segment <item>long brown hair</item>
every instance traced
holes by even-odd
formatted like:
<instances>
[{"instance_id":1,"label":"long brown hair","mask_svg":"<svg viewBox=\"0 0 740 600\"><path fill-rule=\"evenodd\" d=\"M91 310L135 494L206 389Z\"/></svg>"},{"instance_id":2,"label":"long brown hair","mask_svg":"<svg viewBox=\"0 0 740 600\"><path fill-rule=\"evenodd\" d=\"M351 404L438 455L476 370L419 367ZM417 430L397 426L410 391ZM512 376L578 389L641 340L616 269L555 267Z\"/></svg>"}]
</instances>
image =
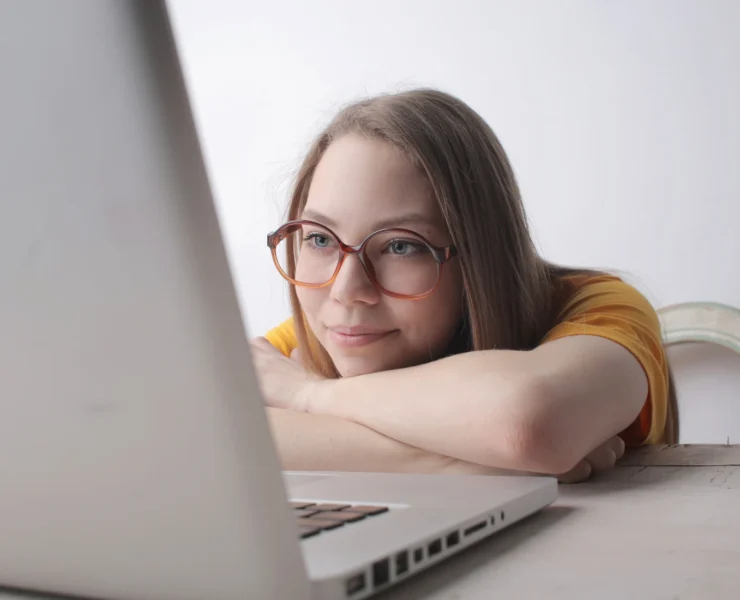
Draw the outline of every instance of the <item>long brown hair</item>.
<instances>
[{"instance_id":1,"label":"long brown hair","mask_svg":"<svg viewBox=\"0 0 740 600\"><path fill-rule=\"evenodd\" d=\"M289 220L299 219L305 206L313 174L323 154L334 140L348 133L357 133L389 143L401 151L428 178L445 219L453 243L457 248L463 278L465 313L454 351L494 349L528 350L536 347L555 324L559 312L567 298L563 278L580 272L550 264L539 256L532 240L515 175L501 144L491 128L474 110L453 96L436 90L421 89L396 94L382 95L352 104L339 113L313 143L298 173L288 211ZM296 335L306 367L326 377L338 377L330 357L306 325L295 289L291 286L291 299ZM664 437L672 444L677 437L676 400L671 380L668 424ZM294 258L296 249L289 246L287 255Z\"/></svg>"}]
</instances>

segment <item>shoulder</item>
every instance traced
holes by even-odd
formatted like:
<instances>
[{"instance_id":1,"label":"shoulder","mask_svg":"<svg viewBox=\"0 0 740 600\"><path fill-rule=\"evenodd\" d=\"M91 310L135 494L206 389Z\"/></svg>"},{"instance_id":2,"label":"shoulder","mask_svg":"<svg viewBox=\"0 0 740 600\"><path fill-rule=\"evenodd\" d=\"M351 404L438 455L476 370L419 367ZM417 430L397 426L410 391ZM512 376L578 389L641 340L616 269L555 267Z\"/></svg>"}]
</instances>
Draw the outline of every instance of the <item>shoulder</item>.
<instances>
[{"instance_id":1,"label":"shoulder","mask_svg":"<svg viewBox=\"0 0 740 600\"><path fill-rule=\"evenodd\" d=\"M277 349L285 356L290 356L291 352L298 347L293 318L291 317L266 333L265 338Z\"/></svg>"},{"instance_id":2,"label":"shoulder","mask_svg":"<svg viewBox=\"0 0 740 600\"><path fill-rule=\"evenodd\" d=\"M625 346L632 351L648 351L664 364L665 360L662 344L661 328L659 318L655 309L643 294L633 286L615 276L599 274L579 274L563 278L562 283L563 292L561 302L561 307L552 327L543 338L542 343L570 335L597 335L611 339Z\"/></svg>"},{"instance_id":3,"label":"shoulder","mask_svg":"<svg viewBox=\"0 0 740 600\"><path fill-rule=\"evenodd\" d=\"M644 370L648 380L649 396L640 417L623 436L628 444L646 443L656 443L661 441L666 420L669 391L669 377L667 356L663 345L660 321L656 310L644 295L634 287L618 277L604 274L579 274L564 277L561 281L561 308L553 325L542 340L542 344L569 336L590 335L608 339L621 345L633 354Z\"/></svg>"},{"instance_id":4,"label":"shoulder","mask_svg":"<svg viewBox=\"0 0 740 600\"><path fill-rule=\"evenodd\" d=\"M609 316L621 320L635 321L652 330L656 335L660 336L660 323L656 310L644 295L633 286L613 275L596 273L578 274L564 277L561 282L563 291L560 310L556 322L556 326L564 322L576 323L585 321L593 315Z\"/></svg>"}]
</instances>

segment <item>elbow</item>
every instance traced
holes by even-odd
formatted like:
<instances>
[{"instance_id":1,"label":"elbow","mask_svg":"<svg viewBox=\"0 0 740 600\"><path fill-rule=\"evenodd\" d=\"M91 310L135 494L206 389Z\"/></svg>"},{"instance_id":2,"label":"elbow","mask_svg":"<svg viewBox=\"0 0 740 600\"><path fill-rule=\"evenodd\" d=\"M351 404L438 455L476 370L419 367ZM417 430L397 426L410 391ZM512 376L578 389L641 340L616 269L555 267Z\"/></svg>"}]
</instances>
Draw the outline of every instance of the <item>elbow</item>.
<instances>
[{"instance_id":1,"label":"elbow","mask_svg":"<svg viewBox=\"0 0 740 600\"><path fill-rule=\"evenodd\" d=\"M512 390L504 418L498 420L498 427L488 431L500 431L502 435L488 437L494 447L489 448L489 455L493 458L496 454L498 464L506 463L506 468L546 475L558 475L570 471L582 458L567 425L568 421L563 418L562 404L556 396L556 392L545 378L523 377L521 382Z\"/></svg>"},{"instance_id":2,"label":"elbow","mask_svg":"<svg viewBox=\"0 0 740 600\"><path fill-rule=\"evenodd\" d=\"M511 424L508 442L509 459L516 469L546 475L558 475L570 472L582 458L573 448L562 432L553 427L551 423L544 422L536 414Z\"/></svg>"}]
</instances>

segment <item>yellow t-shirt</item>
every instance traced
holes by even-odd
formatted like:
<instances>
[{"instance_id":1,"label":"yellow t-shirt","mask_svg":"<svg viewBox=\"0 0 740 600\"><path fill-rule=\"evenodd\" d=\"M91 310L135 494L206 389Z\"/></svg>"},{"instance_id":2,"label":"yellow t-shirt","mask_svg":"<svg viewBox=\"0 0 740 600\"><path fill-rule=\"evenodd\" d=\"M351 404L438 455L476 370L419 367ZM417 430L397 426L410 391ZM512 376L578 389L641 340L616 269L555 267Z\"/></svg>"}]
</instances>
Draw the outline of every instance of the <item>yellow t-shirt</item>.
<instances>
[{"instance_id":1,"label":"yellow t-shirt","mask_svg":"<svg viewBox=\"0 0 740 600\"><path fill-rule=\"evenodd\" d=\"M575 275L563 279L571 288L569 298L559 316L556 324L543 338L542 343L574 335L592 335L609 339L623 346L635 356L645 371L649 386L648 398L638 418L620 435L628 446L659 443L663 440L668 404L668 368L666 355L662 343L660 323L655 311L646 298L633 287L616 277L607 275ZM266 334L268 341L287 357L297 346L297 342L292 317Z\"/></svg>"}]
</instances>

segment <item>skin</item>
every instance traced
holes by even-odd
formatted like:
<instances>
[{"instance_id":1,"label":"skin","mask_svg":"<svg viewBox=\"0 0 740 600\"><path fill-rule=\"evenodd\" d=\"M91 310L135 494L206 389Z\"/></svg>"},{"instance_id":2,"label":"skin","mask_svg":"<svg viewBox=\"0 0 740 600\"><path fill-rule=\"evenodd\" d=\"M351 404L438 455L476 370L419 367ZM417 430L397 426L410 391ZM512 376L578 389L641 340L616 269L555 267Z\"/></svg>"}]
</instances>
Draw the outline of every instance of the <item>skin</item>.
<instances>
[{"instance_id":1,"label":"skin","mask_svg":"<svg viewBox=\"0 0 740 600\"><path fill-rule=\"evenodd\" d=\"M526 352L494 350L466 353L439 359L456 330L461 316L462 283L456 258L444 267L439 288L430 297L416 301L389 298L374 288L356 256L347 258L334 284L320 289L298 288L299 299L310 326L331 357L343 377L327 381L305 372L298 361L281 355L264 338L253 341L253 353L278 450L287 469L315 469L487 473L536 473L558 475L562 482L586 480L593 472L612 467L625 450L619 434L636 418L648 395L647 376L634 356L620 345L605 338L582 335L556 340ZM438 246L449 244L449 237L427 182L397 150L381 141L350 134L332 143L320 162L310 189L304 217L326 224L347 244L356 245L376 229L392 224L416 230ZM415 213L414 223L404 218Z\"/></svg>"},{"instance_id":2,"label":"skin","mask_svg":"<svg viewBox=\"0 0 740 600\"><path fill-rule=\"evenodd\" d=\"M462 317L462 284L459 263L453 259L442 267L440 284L432 296L419 300L396 299L383 294L373 286L357 256L348 256L332 286L316 289L297 287L297 293L310 327L331 357L340 374L345 377L378 372L424 363L441 354L449 343ZM426 179L395 148L380 140L369 140L357 135L347 135L331 145L317 167L302 217L327 225L348 245L359 245L372 232L388 227L402 227L419 233L438 247L451 244L442 214ZM349 335L358 326L365 335Z\"/></svg>"}]
</instances>

